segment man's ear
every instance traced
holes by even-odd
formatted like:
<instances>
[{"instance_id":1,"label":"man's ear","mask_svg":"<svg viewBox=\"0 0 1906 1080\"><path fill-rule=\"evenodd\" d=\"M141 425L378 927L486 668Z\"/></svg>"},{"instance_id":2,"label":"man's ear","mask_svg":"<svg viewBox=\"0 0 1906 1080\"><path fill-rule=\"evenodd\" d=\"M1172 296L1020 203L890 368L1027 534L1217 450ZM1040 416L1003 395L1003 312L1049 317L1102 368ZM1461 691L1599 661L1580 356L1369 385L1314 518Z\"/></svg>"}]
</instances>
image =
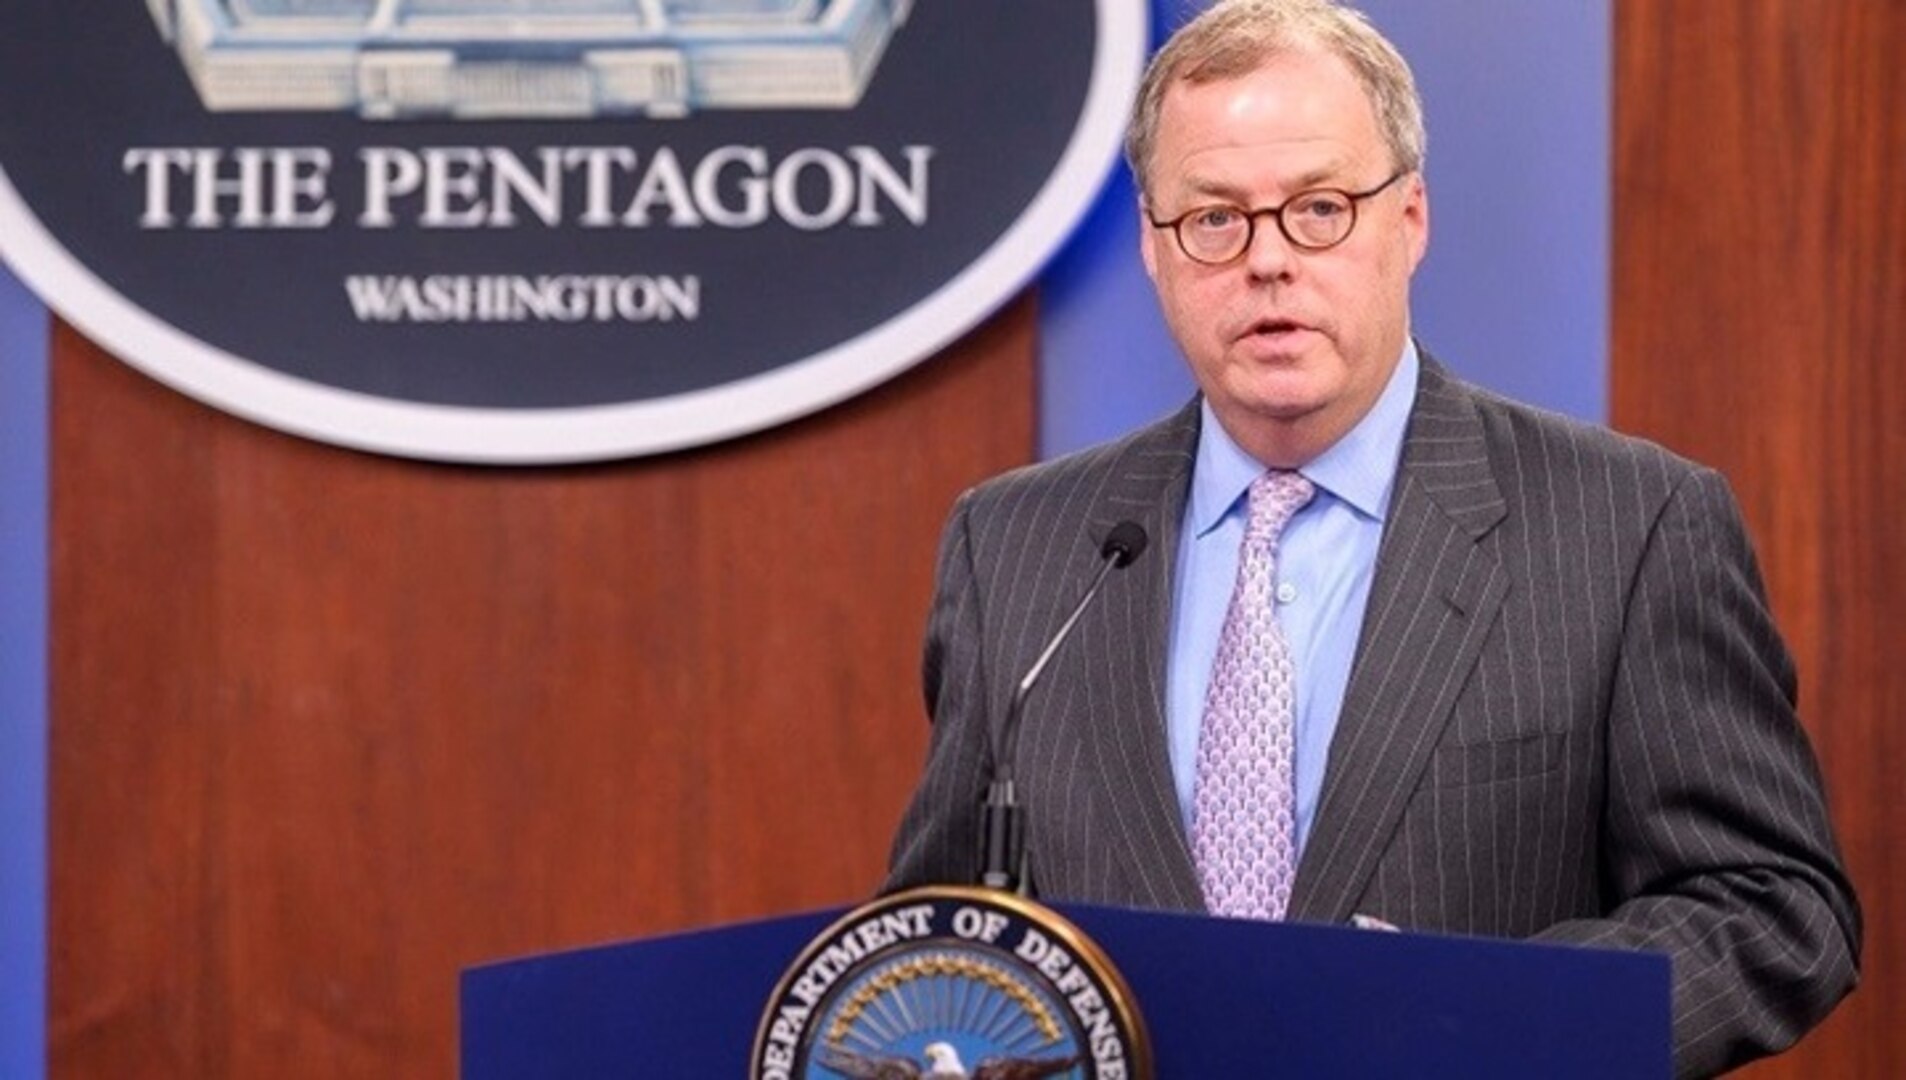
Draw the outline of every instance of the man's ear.
<instances>
[{"instance_id":1,"label":"man's ear","mask_svg":"<svg viewBox=\"0 0 1906 1080\"><path fill-rule=\"evenodd\" d=\"M1152 227L1144 196L1140 194L1137 206L1141 257L1148 276L1155 284L1157 280L1157 263L1158 255L1157 246L1158 234L1167 231Z\"/></svg>"},{"instance_id":2,"label":"man's ear","mask_svg":"<svg viewBox=\"0 0 1906 1080\"><path fill-rule=\"evenodd\" d=\"M1425 178L1420 170L1407 180L1409 184L1402 213L1410 235L1410 265L1412 273L1426 255L1430 232L1430 205Z\"/></svg>"}]
</instances>

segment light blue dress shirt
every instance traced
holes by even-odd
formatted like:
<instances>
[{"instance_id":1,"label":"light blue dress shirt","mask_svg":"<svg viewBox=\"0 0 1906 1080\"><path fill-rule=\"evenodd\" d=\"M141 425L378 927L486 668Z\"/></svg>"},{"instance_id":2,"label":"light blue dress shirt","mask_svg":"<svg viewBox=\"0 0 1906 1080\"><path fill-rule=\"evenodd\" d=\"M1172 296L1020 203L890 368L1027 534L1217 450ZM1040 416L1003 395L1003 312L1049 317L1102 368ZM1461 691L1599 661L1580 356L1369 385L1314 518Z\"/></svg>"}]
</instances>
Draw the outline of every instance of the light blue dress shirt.
<instances>
[{"instance_id":1,"label":"light blue dress shirt","mask_svg":"<svg viewBox=\"0 0 1906 1080\"><path fill-rule=\"evenodd\" d=\"M1309 834L1321 792L1329 747L1337 724L1360 632L1418 377L1419 361L1414 344L1409 342L1389 382L1370 412L1344 437L1300 470L1316 487L1316 496L1287 524L1279 545L1277 564L1278 617L1292 651L1296 680L1296 830L1300 854ZM1177 557L1168 678L1168 732L1174 783L1187 829L1191 823L1197 751L1206 692L1224 618L1234 586L1246 512L1246 490L1266 468L1237 446L1220 426L1207 402L1203 406L1202 425Z\"/></svg>"}]
</instances>

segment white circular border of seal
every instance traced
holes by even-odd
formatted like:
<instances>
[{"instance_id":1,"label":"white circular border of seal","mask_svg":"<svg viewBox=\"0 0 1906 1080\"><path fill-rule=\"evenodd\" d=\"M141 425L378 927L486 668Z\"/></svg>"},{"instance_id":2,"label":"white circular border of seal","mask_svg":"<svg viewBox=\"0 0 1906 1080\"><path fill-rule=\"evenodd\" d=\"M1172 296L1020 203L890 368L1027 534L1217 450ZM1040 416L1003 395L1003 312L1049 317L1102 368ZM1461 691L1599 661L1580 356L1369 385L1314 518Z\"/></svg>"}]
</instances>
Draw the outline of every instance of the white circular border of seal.
<instances>
[{"instance_id":1,"label":"white circular border of seal","mask_svg":"<svg viewBox=\"0 0 1906 1080\"><path fill-rule=\"evenodd\" d=\"M981 321L1020 289L1058 248L1090 207L1117 153L1149 44L1148 5L1142 0L1096 0L1099 29L1085 105L1057 167L1018 218L979 259L907 311L842 343L760 375L703 390L624 404L525 410L462 407L398 401L289 376L236 356L177 329L116 291L70 253L39 221L0 166L0 250L18 274L65 319L130 364L191 397L266 426L336 445L411 458L496 465L559 464L641 456L723 441L797 419L870 389L923 361Z\"/></svg>"},{"instance_id":2,"label":"white circular border of seal","mask_svg":"<svg viewBox=\"0 0 1906 1080\"><path fill-rule=\"evenodd\" d=\"M765 1004L750 1051L748 1080L762 1080L775 1074L763 1066L773 1024L801 975L848 930L886 913L923 903L990 908L1005 912L1036 929L1069 952L1100 990L1102 999L1124 1039L1123 1047L1129 1080L1156 1080L1151 1043L1137 1000L1123 976L1102 948L1071 921L1044 905L1009 892L974 886L925 886L889 894L852 909L814 936L785 970ZM949 942L1001 952L1031 981L1039 982L1061 1004L1067 996L1031 963L990 941L980 946L958 935L909 938L904 942L869 950L866 957L836 975L827 988L821 991L810 1024L826 1019L820 1007L861 973L893 952L934 942ZM792 1080L804 1080L806 1073L787 1071ZM1089 1058L1083 1076L1094 1077ZM800 1042L812 1041L804 1034Z\"/></svg>"}]
</instances>

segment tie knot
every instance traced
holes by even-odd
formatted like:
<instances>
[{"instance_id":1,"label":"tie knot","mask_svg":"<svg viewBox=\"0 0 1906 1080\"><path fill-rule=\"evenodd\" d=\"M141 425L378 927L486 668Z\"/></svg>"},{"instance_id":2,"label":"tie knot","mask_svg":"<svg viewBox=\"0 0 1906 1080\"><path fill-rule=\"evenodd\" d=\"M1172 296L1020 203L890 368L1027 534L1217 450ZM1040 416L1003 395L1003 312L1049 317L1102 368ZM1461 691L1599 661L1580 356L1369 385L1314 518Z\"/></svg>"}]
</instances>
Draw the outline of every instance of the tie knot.
<instances>
[{"instance_id":1,"label":"tie knot","mask_svg":"<svg viewBox=\"0 0 1906 1080\"><path fill-rule=\"evenodd\" d=\"M1315 487L1309 480L1296 471L1272 470L1255 480L1249 489L1246 534L1247 543L1274 543L1291 518L1314 497Z\"/></svg>"}]
</instances>

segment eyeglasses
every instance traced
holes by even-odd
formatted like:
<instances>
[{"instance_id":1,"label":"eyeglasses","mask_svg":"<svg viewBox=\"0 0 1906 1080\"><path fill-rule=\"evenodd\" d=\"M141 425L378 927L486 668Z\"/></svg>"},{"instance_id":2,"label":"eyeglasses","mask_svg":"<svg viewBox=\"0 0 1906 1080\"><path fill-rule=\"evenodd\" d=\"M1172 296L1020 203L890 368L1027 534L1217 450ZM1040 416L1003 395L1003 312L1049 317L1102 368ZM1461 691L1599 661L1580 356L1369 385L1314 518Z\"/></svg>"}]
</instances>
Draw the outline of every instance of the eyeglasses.
<instances>
[{"instance_id":1,"label":"eyeglasses","mask_svg":"<svg viewBox=\"0 0 1906 1080\"><path fill-rule=\"evenodd\" d=\"M1379 194L1409 172L1403 169L1375 187L1358 193L1331 188L1312 189L1299 193L1278 206L1251 210L1227 203L1200 205L1169 221L1150 219L1152 227L1173 229L1182 251L1195 262L1219 266L1237 259L1252 245L1258 217L1274 217L1282 234L1295 248L1314 253L1335 247L1348 238L1356 224L1359 202Z\"/></svg>"}]
</instances>

